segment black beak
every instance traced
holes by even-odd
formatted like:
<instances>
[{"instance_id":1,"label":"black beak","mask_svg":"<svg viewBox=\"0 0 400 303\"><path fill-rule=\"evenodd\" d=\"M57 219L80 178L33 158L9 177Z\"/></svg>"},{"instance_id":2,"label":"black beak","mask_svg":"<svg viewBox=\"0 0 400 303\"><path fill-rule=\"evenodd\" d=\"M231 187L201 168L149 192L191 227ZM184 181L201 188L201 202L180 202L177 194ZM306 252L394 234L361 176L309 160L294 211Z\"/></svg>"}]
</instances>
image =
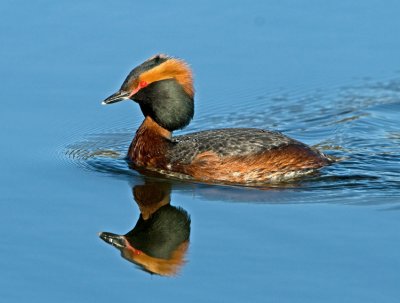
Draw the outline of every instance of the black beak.
<instances>
[{"instance_id":1,"label":"black beak","mask_svg":"<svg viewBox=\"0 0 400 303\"><path fill-rule=\"evenodd\" d=\"M106 242L110 244L119 249L125 248L126 246L126 240L124 236L111 233L107 232L101 232L99 235L100 238Z\"/></svg>"},{"instance_id":2,"label":"black beak","mask_svg":"<svg viewBox=\"0 0 400 303\"><path fill-rule=\"evenodd\" d=\"M110 96L103 101L102 104L105 105L115 103L121 101L130 99L129 98L129 93L125 91L121 90L119 90L119 91Z\"/></svg>"}]
</instances>

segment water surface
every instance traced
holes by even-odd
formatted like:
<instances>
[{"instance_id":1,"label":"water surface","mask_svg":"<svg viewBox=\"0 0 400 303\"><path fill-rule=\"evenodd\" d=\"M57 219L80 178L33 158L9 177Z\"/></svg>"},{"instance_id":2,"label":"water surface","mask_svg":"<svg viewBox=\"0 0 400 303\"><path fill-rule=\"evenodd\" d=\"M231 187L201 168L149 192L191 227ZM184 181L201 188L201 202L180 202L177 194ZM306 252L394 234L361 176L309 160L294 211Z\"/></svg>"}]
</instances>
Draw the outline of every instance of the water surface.
<instances>
[{"instance_id":1,"label":"water surface","mask_svg":"<svg viewBox=\"0 0 400 303\"><path fill-rule=\"evenodd\" d=\"M0 294L3 302L106 302L120 300L215 302L397 302L400 295L398 284L400 268L399 253L400 121L400 41L394 33L400 30L398 2L369 0L361 3L261 2L250 5L244 2L188 3L183 1L144 3L71 2L57 3L42 1L30 4L16 1L0 3L3 14L0 30L3 41L0 51L2 89L0 114L2 143L0 208L2 215ZM318 175L296 182L265 187L261 189L211 185L148 177L128 168L124 156L142 116L136 104L129 102L103 107L99 103L117 89L131 68L159 51L187 59L194 70L197 90L195 119L183 133L218 127L256 127L278 130L340 159L336 164L322 169ZM141 213L132 192L149 182L169 188L170 207L183 210L191 217L190 240L177 276L167 277L152 273L120 257L120 252L102 241L97 233L103 231L124 235L133 229Z\"/></svg>"}]
</instances>

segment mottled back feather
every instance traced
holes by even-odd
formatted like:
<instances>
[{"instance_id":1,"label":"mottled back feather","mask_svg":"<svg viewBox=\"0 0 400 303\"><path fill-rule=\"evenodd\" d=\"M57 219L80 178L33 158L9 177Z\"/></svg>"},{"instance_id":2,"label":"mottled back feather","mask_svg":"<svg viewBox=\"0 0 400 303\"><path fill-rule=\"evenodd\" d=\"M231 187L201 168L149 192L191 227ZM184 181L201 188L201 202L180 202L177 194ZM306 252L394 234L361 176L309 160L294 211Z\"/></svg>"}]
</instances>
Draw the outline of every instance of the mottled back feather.
<instances>
[{"instance_id":1,"label":"mottled back feather","mask_svg":"<svg viewBox=\"0 0 400 303\"><path fill-rule=\"evenodd\" d=\"M303 145L303 144L278 132L252 128L236 128L232 129L219 129L197 132L186 135L177 136L172 138L172 147L168 152L168 156L169 162L174 163L178 162L182 164L190 164L196 156L204 152L212 152L221 157L239 156L256 155L272 149L291 144L296 144Z\"/></svg>"}]
</instances>

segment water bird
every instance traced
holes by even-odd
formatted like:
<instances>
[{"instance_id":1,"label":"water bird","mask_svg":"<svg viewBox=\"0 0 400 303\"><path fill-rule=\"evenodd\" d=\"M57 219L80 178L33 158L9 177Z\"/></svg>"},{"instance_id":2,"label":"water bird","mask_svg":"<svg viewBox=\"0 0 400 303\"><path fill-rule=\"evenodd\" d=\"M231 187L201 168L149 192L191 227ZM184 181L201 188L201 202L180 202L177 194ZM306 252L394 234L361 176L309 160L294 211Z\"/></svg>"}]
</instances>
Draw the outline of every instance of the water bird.
<instances>
[{"instance_id":1,"label":"water bird","mask_svg":"<svg viewBox=\"0 0 400 303\"><path fill-rule=\"evenodd\" d=\"M127 158L134 168L143 169L182 178L188 178L204 182L244 184L255 184L286 181L314 172L318 169L332 162L329 157L318 150L276 131L251 128L231 128L207 130L178 136L172 136L173 131L181 129L188 125L194 116L194 92L192 71L184 60L166 55L158 54L148 59L130 72L119 90L104 100L102 104L110 104L125 100L132 100L138 103L145 118L135 135L128 151Z\"/></svg>"}]
</instances>

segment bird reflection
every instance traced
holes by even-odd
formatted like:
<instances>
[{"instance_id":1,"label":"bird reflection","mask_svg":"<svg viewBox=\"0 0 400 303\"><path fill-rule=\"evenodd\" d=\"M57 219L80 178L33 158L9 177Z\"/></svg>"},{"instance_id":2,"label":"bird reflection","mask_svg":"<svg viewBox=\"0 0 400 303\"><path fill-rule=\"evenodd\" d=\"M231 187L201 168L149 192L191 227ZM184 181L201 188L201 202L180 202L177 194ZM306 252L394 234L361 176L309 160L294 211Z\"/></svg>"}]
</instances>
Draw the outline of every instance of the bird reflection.
<instances>
[{"instance_id":1,"label":"bird reflection","mask_svg":"<svg viewBox=\"0 0 400 303\"><path fill-rule=\"evenodd\" d=\"M171 184L163 182L146 180L144 185L135 185L132 190L134 199L139 207L140 212L140 216L134 228L125 235L119 235L107 232L103 232L99 235L101 239L119 249L123 258L138 265L142 269L148 272L164 276L173 276L177 274L185 262L185 256L189 245L190 227L190 217L186 211L179 207L172 206L170 202Z\"/></svg>"}]
</instances>

